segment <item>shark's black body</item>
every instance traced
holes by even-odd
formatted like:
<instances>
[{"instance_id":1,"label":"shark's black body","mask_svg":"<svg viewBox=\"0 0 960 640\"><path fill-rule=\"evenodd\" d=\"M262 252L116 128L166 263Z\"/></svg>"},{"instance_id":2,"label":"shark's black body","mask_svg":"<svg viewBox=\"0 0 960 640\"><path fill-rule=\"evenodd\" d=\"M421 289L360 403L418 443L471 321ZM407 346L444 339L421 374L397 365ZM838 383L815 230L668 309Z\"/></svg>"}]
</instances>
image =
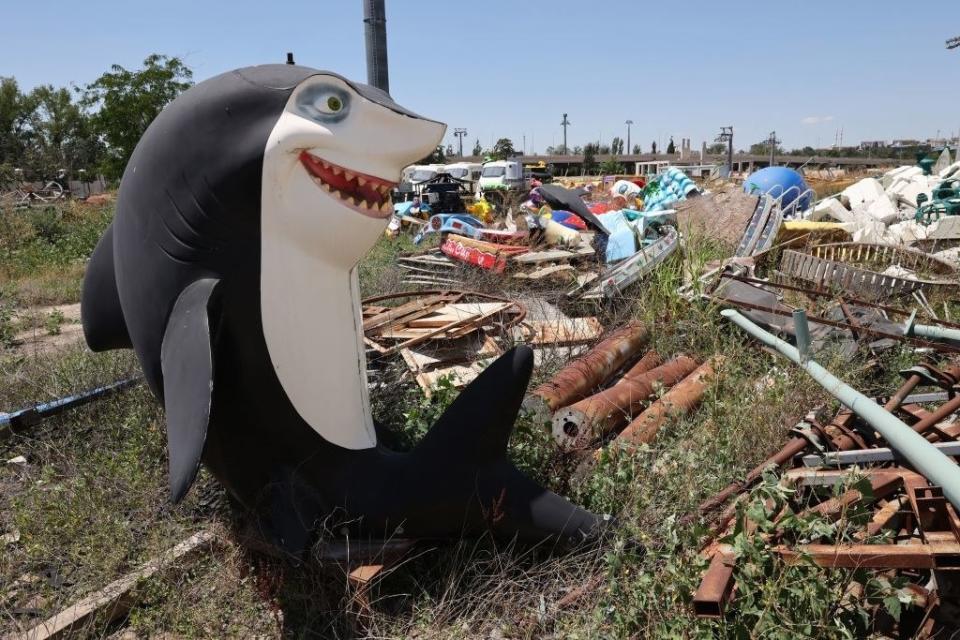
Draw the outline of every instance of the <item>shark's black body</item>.
<instances>
[{"instance_id":1,"label":"shark's black body","mask_svg":"<svg viewBox=\"0 0 960 640\"><path fill-rule=\"evenodd\" d=\"M82 304L84 331L92 350L134 347L151 390L166 405L172 498L179 501L190 487L201 459L240 503L261 513L278 542L295 551L303 548L318 525L333 518L369 535L453 537L492 529L496 534L528 540L580 539L597 532L598 518L528 480L506 459L506 445L532 369L531 351L518 347L502 357L470 384L412 453L396 453L381 446L353 451L328 442L298 415L274 372L264 335L260 299L260 210L264 144L295 86L318 71L298 66L272 65L239 70L210 79L185 92L161 113L143 136L123 176L115 221L99 243L86 273ZM414 118L379 90L350 83L364 98Z\"/></svg>"}]
</instances>

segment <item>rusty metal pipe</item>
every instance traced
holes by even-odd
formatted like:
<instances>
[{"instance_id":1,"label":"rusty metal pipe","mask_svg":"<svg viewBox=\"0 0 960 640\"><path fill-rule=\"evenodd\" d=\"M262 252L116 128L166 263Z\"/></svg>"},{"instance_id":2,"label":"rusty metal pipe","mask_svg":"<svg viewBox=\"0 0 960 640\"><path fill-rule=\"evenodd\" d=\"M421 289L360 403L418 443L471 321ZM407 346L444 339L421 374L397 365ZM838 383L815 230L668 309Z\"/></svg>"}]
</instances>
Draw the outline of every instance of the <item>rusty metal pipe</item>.
<instances>
[{"instance_id":1,"label":"rusty metal pipe","mask_svg":"<svg viewBox=\"0 0 960 640\"><path fill-rule=\"evenodd\" d=\"M686 356L680 356L663 365L638 376L623 379L618 384L582 400L555 413L553 420L553 435L559 446L565 450L582 449L596 438L604 436L627 423L630 415L649 399L658 383L667 386L675 384L696 369L698 363Z\"/></svg>"},{"instance_id":2,"label":"rusty metal pipe","mask_svg":"<svg viewBox=\"0 0 960 640\"><path fill-rule=\"evenodd\" d=\"M649 340L649 332L645 326L639 323L630 323L612 333L581 357L569 363L550 380L536 388L528 399L526 407L536 409L537 404L545 405L549 413L586 397L593 390L598 388L637 353Z\"/></svg>"},{"instance_id":3,"label":"rusty metal pipe","mask_svg":"<svg viewBox=\"0 0 960 640\"><path fill-rule=\"evenodd\" d=\"M716 377L716 370L720 368L724 360L723 356L715 356L695 370L645 410L614 439L615 444L629 448L651 442L656 436L659 430L670 417L686 414L699 405L711 380ZM594 455L599 458L599 449Z\"/></svg>"},{"instance_id":4,"label":"rusty metal pipe","mask_svg":"<svg viewBox=\"0 0 960 640\"><path fill-rule=\"evenodd\" d=\"M731 547L727 546L714 554L709 567L703 576L701 583L693 597L693 608L696 616L706 618L719 618L723 616L725 606L732 594L733 588L733 575L735 564L735 556Z\"/></svg>"}]
</instances>

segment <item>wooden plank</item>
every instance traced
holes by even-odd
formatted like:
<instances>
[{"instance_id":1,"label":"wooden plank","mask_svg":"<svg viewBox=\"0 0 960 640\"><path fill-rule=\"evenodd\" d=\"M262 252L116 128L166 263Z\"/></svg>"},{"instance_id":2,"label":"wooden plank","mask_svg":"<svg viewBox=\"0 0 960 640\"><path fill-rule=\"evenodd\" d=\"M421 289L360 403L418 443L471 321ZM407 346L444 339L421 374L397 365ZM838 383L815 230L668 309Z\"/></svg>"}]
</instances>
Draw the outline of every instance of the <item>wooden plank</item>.
<instances>
[{"instance_id":1,"label":"wooden plank","mask_svg":"<svg viewBox=\"0 0 960 640\"><path fill-rule=\"evenodd\" d=\"M600 337L604 329L596 317L587 317L585 318L571 318L552 320L533 320L525 321L515 332L516 338L532 346L551 345L578 344L590 342Z\"/></svg>"},{"instance_id":2,"label":"wooden plank","mask_svg":"<svg viewBox=\"0 0 960 640\"><path fill-rule=\"evenodd\" d=\"M481 343L473 339L465 339L449 345L426 347L426 345L413 349L402 349L401 355L411 371L416 373L447 365L468 362L500 355L501 350L494 339L486 335Z\"/></svg>"},{"instance_id":3,"label":"wooden plank","mask_svg":"<svg viewBox=\"0 0 960 640\"><path fill-rule=\"evenodd\" d=\"M216 535L211 531L201 531L148 562L135 571L126 575L21 634L7 637L13 640L53 640L66 637L93 619L96 615L105 614L104 624L126 616L138 600L133 591L139 583L175 567L182 568L191 564L197 560L217 542Z\"/></svg>"},{"instance_id":4,"label":"wooden plank","mask_svg":"<svg viewBox=\"0 0 960 640\"><path fill-rule=\"evenodd\" d=\"M558 273L570 272L574 272L575 268L571 265L567 264L559 264L541 268L529 273L518 273L514 275L515 278L522 279L528 279L537 281L549 277Z\"/></svg>"},{"instance_id":5,"label":"wooden plank","mask_svg":"<svg viewBox=\"0 0 960 640\"><path fill-rule=\"evenodd\" d=\"M403 317L425 315L435 308L447 302L461 298L462 294L441 293L433 295L426 298L418 298L371 317L363 321L363 329L365 333Z\"/></svg>"},{"instance_id":6,"label":"wooden plank","mask_svg":"<svg viewBox=\"0 0 960 640\"><path fill-rule=\"evenodd\" d=\"M512 262L520 264L535 264L545 262L580 258L594 254L594 250L591 246L587 245L573 250L563 250L559 249L525 253L511 258Z\"/></svg>"},{"instance_id":7,"label":"wooden plank","mask_svg":"<svg viewBox=\"0 0 960 640\"><path fill-rule=\"evenodd\" d=\"M412 320L406 323L409 328L435 328L458 319L467 319L471 316L479 316L504 309L510 306L509 302L495 303L470 303L448 304L429 315Z\"/></svg>"}]
</instances>

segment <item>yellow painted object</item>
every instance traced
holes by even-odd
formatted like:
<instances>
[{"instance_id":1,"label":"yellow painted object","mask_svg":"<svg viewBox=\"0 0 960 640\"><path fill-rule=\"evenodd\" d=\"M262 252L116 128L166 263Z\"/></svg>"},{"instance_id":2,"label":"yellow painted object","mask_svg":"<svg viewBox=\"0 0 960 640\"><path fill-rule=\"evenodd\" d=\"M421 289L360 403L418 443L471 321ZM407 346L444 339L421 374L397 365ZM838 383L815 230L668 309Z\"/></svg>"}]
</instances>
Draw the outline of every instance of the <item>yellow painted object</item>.
<instances>
[{"instance_id":1,"label":"yellow painted object","mask_svg":"<svg viewBox=\"0 0 960 640\"><path fill-rule=\"evenodd\" d=\"M817 222L806 220L785 220L781 226L778 232L775 244L783 243L800 237L809 235L810 239L814 239L818 242L844 242L852 240L852 236L846 229L844 223L832 222Z\"/></svg>"},{"instance_id":2,"label":"yellow painted object","mask_svg":"<svg viewBox=\"0 0 960 640\"><path fill-rule=\"evenodd\" d=\"M468 212L470 213L485 223L489 223L492 219L493 206L489 202L484 199L480 199L468 208Z\"/></svg>"}]
</instances>

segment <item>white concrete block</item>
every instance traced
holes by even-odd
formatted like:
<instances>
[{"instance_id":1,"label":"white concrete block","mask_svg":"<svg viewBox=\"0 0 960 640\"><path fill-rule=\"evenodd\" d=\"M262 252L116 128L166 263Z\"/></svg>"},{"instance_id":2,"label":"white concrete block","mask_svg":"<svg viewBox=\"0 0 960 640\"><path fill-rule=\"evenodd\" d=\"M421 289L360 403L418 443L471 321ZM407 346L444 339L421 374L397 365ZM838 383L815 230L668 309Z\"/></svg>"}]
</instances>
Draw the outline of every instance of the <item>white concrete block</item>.
<instances>
[{"instance_id":1,"label":"white concrete block","mask_svg":"<svg viewBox=\"0 0 960 640\"><path fill-rule=\"evenodd\" d=\"M951 164L939 172L938 177L943 178L947 177L948 175L955 176L960 170L960 160Z\"/></svg>"},{"instance_id":2,"label":"white concrete block","mask_svg":"<svg viewBox=\"0 0 960 640\"><path fill-rule=\"evenodd\" d=\"M854 220L853 214L847 209L835 198L828 198L814 206L810 215L809 219L813 221L832 220L840 222L850 222Z\"/></svg>"},{"instance_id":3,"label":"white concrete block","mask_svg":"<svg viewBox=\"0 0 960 640\"><path fill-rule=\"evenodd\" d=\"M866 207L866 213L873 218L885 224L890 224L900 219L900 211L885 193Z\"/></svg>"},{"instance_id":4,"label":"white concrete block","mask_svg":"<svg viewBox=\"0 0 960 640\"><path fill-rule=\"evenodd\" d=\"M884 189L880 182L874 178L866 178L855 183L846 188L842 193L849 199L850 205L850 209L854 210L866 206L885 195Z\"/></svg>"}]
</instances>

